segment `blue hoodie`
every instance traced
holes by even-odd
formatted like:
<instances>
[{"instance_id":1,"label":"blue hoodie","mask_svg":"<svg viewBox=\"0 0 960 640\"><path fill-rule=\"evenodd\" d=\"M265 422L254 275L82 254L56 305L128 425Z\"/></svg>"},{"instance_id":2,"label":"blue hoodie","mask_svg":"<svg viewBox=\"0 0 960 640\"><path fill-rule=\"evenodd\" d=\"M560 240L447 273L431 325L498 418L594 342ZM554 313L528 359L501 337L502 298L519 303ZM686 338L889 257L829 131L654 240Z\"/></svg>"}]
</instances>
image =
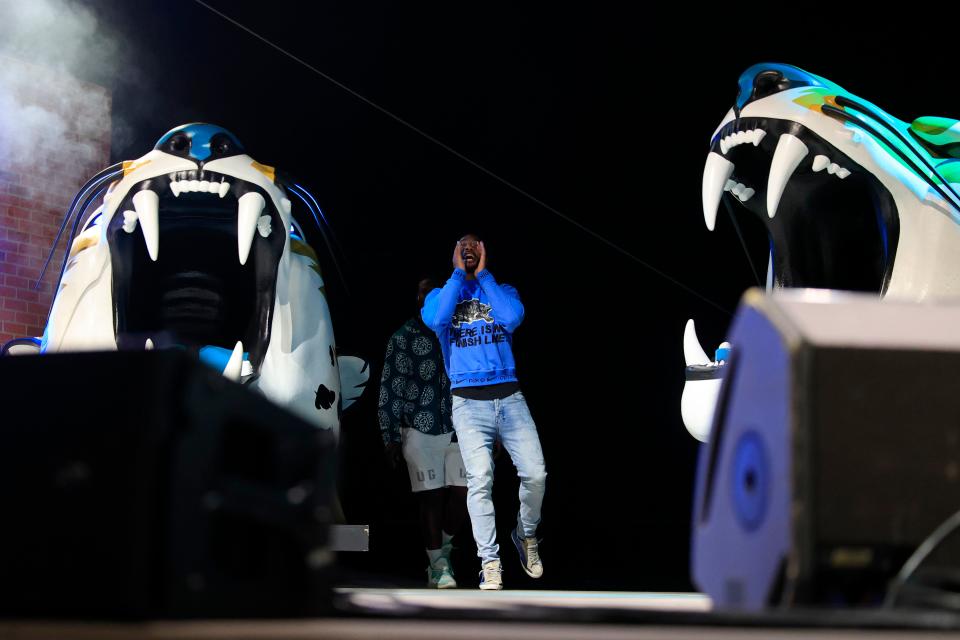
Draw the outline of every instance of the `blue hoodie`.
<instances>
[{"instance_id":1,"label":"blue hoodie","mask_svg":"<svg viewBox=\"0 0 960 640\"><path fill-rule=\"evenodd\" d=\"M516 289L508 285L498 285L488 270L478 271L474 280L467 280L464 270L456 269L442 288L433 290L427 297L421 312L423 322L438 335L452 389L517 381L514 360L511 347L513 332L523 319L524 309Z\"/></svg>"}]
</instances>

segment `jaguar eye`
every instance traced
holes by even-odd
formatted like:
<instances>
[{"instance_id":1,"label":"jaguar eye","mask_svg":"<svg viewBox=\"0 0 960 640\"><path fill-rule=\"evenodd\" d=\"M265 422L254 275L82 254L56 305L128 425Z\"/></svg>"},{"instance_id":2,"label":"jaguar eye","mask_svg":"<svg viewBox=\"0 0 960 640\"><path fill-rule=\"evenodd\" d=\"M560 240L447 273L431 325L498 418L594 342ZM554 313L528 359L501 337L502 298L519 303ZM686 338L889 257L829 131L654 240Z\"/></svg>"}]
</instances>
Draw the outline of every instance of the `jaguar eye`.
<instances>
[{"instance_id":1,"label":"jaguar eye","mask_svg":"<svg viewBox=\"0 0 960 640\"><path fill-rule=\"evenodd\" d=\"M176 153L182 153L186 151L190 148L190 138L182 133L178 133L167 141L167 150Z\"/></svg>"},{"instance_id":2,"label":"jaguar eye","mask_svg":"<svg viewBox=\"0 0 960 640\"><path fill-rule=\"evenodd\" d=\"M218 135L213 138L211 145L211 152L215 155L221 156L230 155L236 152L236 147L231 139L227 136L222 135Z\"/></svg>"},{"instance_id":3,"label":"jaguar eye","mask_svg":"<svg viewBox=\"0 0 960 640\"><path fill-rule=\"evenodd\" d=\"M735 109L742 109L749 103L786 91L803 87L820 87L824 86L820 78L798 68L779 63L761 63L751 67L741 74L738 84L738 90Z\"/></svg>"},{"instance_id":4,"label":"jaguar eye","mask_svg":"<svg viewBox=\"0 0 960 640\"><path fill-rule=\"evenodd\" d=\"M189 137L183 134L177 134L168 141L168 147L171 151L178 152L186 151L190 146L190 141Z\"/></svg>"},{"instance_id":5,"label":"jaguar eye","mask_svg":"<svg viewBox=\"0 0 960 640\"><path fill-rule=\"evenodd\" d=\"M754 80L754 88L753 95L754 99L758 99L784 91L792 88L793 84L790 79L786 78L780 71L774 70L767 70L758 74Z\"/></svg>"}]
</instances>

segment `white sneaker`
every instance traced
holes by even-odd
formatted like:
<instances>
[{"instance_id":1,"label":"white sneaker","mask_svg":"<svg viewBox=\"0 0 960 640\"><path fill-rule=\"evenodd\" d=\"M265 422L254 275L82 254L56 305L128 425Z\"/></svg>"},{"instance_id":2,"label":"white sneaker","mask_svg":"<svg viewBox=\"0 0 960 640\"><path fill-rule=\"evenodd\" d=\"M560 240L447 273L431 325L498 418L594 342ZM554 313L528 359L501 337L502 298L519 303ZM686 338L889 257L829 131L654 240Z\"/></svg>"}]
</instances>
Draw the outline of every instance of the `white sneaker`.
<instances>
[{"instance_id":1,"label":"white sneaker","mask_svg":"<svg viewBox=\"0 0 960 640\"><path fill-rule=\"evenodd\" d=\"M452 570L446 558L442 557L427 569L428 579L428 588L445 589L452 589L458 586L454 578Z\"/></svg>"},{"instance_id":2,"label":"white sneaker","mask_svg":"<svg viewBox=\"0 0 960 640\"><path fill-rule=\"evenodd\" d=\"M511 538L519 554L522 566L525 572L532 578L540 578L543 574L543 567L542 562L539 556L538 541L536 537L522 537L519 531L516 528L511 534Z\"/></svg>"},{"instance_id":3,"label":"white sneaker","mask_svg":"<svg viewBox=\"0 0 960 640\"><path fill-rule=\"evenodd\" d=\"M480 573L480 579L479 588L482 590L502 590L503 587L501 574L502 572L500 559L485 562Z\"/></svg>"}]
</instances>

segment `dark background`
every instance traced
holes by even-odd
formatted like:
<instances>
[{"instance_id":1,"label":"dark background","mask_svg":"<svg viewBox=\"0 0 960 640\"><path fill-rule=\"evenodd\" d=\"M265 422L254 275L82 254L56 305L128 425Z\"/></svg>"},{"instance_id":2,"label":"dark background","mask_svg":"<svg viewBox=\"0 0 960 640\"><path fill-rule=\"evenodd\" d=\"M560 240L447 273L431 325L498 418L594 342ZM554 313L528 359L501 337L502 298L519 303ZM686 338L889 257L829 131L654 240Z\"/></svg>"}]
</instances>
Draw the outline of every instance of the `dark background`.
<instances>
[{"instance_id":1,"label":"dark background","mask_svg":"<svg viewBox=\"0 0 960 640\"><path fill-rule=\"evenodd\" d=\"M715 233L706 231L700 207L700 179L710 136L734 100L738 75L751 64L766 60L788 62L830 79L901 118L959 114L946 42L921 36L931 26L910 15L876 30L849 11L797 6L794 14L719 8L709 16L683 10L544 5L303 2L240 3L211 0L212 6L623 249L618 251L190 0L91 2L86 3L123 42L123 73L89 77L114 91L114 160L139 158L167 130L187 121L212 121L233 131L257 160L293 172L313 189L341 246L347 288L337 282L329 262L326 271L339 350L369 358L373 372L370 389L343 420L341 490L348 521L371 524L371 553L340 557L353 582L421 585L425 561L406 474L387 472L376 420L376 387L387 337L414 312L415 282L424 275L448 276L453 243L468 230L486 238L491 272L519 289L528 313L514 340L522 386L541 434L549 475L541 534L546 576L535 584L519 571L506 537L515 516L517 484L508 460L499 464L496 488L507 586L581 589L688 590L687 552L690 505L697 445L680 422L683 324L692 317L708 350L722 340L741 292L755 280L725 211L721 210ZM471 586L477 563L466 528L455 560L463 585ZM760 275L765 271L766 242L758 224L741 220Z\"/></svg>"}]
</instances>

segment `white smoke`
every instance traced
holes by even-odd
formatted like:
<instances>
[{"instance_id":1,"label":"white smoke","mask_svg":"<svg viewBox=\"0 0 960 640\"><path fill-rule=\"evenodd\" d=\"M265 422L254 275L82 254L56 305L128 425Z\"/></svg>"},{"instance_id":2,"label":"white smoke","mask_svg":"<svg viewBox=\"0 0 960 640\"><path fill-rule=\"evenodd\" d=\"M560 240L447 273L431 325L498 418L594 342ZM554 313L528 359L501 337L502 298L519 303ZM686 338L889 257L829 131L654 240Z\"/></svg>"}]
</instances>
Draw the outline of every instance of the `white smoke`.
<instances>
[{"instance_id":1,"label":"white smoke","mask_svg":"<svg viewBox=\"0 0 960 640\"><path fill-rule=\"evenodd\" d=\"M109 47L113 39L99 26L97 18L89 8L71 0L1 0L0 5L0 42L7 53L40 64L75 73L88 66L91 57L103 58L100 52L104 46ZM105 51L108 56L113 51Z\"/></svg>"},{"instance_id":2,"label":"white smoke","mask_svg":"<svg viewBox=\"0 0 960 640\"><path fill-rule=\"evenodd\" d=\"M116 59L118 40L98 19L90 9L72 0L0 0L0 164L63 162L95 165L105 162L109 151L103 144L104 133L109 136L110 122L109 118L110 98L107 90L79 79L92 77L102 81L109 79L109 70ZM99 139L92 139L91 133L101 132Z\"/></svg>"}]
</instances>

